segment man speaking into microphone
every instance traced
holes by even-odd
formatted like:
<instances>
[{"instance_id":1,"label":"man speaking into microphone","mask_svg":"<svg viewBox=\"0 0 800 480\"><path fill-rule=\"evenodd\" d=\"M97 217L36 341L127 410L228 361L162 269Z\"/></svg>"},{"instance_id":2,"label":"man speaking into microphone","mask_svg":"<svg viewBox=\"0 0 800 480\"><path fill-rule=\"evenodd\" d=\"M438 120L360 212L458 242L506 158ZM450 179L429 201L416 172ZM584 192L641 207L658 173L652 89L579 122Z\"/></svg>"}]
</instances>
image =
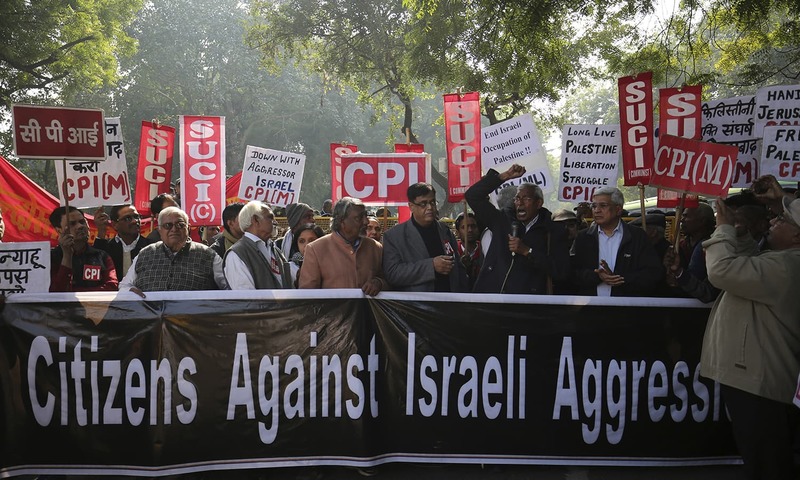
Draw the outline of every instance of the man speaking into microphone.
<instances>
[{"instance_id":1,"label":"man speaking into microphone","mask_svg":"<svg viewBox=\"0 0 800 480\"><path fill-rule=\"evenodd\" d=\"M511 207L501 211L489 201L488 195L507 181L522 177L525 173L525 168L515 164L501 174L492 169L480 180L468 189L465 196L479 223L485 224L493 236L473 290L482 293L552 294L554 284L565 283L569 273L569 244L564 226L551 220L551 211L543 207L543 194L541 188L531 183L523 183L519 185Z\"/></svg>"}]
</instances>

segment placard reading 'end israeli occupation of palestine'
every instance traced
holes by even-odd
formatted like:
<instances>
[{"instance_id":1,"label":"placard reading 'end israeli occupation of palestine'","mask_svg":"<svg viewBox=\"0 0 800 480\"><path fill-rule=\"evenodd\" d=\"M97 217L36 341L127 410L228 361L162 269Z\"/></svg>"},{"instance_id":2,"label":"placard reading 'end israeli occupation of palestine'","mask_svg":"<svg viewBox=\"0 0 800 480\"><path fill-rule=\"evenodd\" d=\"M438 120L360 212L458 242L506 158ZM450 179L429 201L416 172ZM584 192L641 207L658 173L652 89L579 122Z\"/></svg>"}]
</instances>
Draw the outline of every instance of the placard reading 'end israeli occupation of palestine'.
<instances>
[{"instance_id":1,"label":"placard reading 'end israeli occupation of palestine'","mask_svg":"<svg viewBox=\"0 0 800 480\"><path fill-rule=\"evenodd\" d=\"M518 185L522 183L533 183L539 186L546 194L555 188L547 163L546 153L542 145L541 137L530 115L526 114L481 129L481 161L483 172L493 169L501 173L516 163L526 168L526 173L521 177L504 183L503 187L510 185Z\"/></svg>"},{"instance_id":2,"label":"placard reading 'end israeli occupation of palestine'","mask_svg":"<svg viewBox=\"0 0 800 480\"><path fill-rule=\"evenodd\" d=\"M595 190L607 186L616 186L617 172L620 148L619 125L564 125L562 135L561 176L559 186L558 197L560 201L573 202L590 201Z\"/></svg>"},{"instance_id":3,"label":"placard reading 'end israeli occupation of palestine'","mask_svg":"<svg viewBox=\"0 0 800 480\"><path fill-rule=\"evenodd\" d=\"M263 201L273 206L286 206L292 203L297 203L301 188L305 162L305 155L251 146L247 146L238 196L243 199Z\"/></svg>"}]
</instances>

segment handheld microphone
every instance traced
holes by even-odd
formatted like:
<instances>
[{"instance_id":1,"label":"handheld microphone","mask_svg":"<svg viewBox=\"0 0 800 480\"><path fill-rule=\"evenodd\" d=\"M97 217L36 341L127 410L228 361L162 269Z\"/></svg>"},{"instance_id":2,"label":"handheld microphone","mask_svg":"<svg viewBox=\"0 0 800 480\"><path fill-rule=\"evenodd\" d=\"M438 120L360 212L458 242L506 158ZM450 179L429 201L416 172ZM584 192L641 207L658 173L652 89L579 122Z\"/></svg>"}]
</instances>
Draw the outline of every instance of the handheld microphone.
<instances>
[{"instance_id":1,"label":"handheld microphone","mask_svg":"<svg viewBox=\"0 0 800 480\"><path fill-rule=\"evenodd\" d=\"M519 238L520 229L523 225L518 221L513 221L511 224L511 236L517 238ZM516 252L512 252L512 257L516 255Z\"/></svg>"}]
</instances>

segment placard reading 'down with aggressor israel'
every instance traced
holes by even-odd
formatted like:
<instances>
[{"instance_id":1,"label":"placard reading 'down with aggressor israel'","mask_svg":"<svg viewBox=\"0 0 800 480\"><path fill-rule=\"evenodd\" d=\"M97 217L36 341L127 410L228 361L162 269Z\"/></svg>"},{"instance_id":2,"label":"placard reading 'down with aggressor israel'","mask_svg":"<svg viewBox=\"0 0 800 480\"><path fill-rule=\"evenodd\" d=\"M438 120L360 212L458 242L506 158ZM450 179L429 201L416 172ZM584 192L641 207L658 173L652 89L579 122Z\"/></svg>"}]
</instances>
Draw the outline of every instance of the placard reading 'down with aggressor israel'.
<instances>
[{"instance_id":1,"label":"placard reading 'down with aggressor israel'","mask_svg":"<svg viewBox=\"0 0 800 480\"><path fill-rule=\"evenodd\" d=\"M284 206L298 202L303 176L305 161L305 155L251 146L247 146L238 196L243 199L263 201L273 206Z\"/></svg>"},{"instance_id":2,"label":"placard reading 'down with aggressor israel'","mask_svg":"<svg viewBox=\"0 0 800 480\"><path fill-rule=\"evenodd\" d=\"M558 196L559 201L573 202L590 201L596 189L606 186L616 186L618 164L620 156L620 146L619 125L564 125L562 134L561 175Z\"/></svg>"},{"instance_id":3,"label":"placard reading 'down with aggressor israel'","mask_svg":"<svg viewBox=\"0 0 800 480\"><path fill-rule=\"evenodd\" d=\"M547 163L546 153L543 147L541 137L530 115L526 114L481 129L481 165L484 173L491 169L502 172L510 168L514 164L518 164L526 168L526 173L521 177L504 183L502 187L524 183L533 183L539 186L545 194L551 191L555 188Z\"/></svg>"}]
</instances>

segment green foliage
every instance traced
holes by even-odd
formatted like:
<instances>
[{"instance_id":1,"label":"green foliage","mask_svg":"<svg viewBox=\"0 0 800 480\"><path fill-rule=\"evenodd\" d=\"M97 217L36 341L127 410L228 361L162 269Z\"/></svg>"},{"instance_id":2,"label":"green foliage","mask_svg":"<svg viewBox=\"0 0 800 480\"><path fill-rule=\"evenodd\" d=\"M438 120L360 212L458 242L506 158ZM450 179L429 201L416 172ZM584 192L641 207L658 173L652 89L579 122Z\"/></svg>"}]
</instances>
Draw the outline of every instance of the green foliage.
<instances>
[{"instance_id":1,"label":"green foliage","mask_svg":"<svg viewBox=\"0 0 800 480\"><path fill-rule=\"evenodd\" d=\"M117 58L135 51L135 42L123 30L142 6L142 0L4 0L0 5L0 38L4 39L0 47L0 105L7 107L13 102L53 99L60 93L94 89L117 81Z\"/></svg>"}]
</instances>

